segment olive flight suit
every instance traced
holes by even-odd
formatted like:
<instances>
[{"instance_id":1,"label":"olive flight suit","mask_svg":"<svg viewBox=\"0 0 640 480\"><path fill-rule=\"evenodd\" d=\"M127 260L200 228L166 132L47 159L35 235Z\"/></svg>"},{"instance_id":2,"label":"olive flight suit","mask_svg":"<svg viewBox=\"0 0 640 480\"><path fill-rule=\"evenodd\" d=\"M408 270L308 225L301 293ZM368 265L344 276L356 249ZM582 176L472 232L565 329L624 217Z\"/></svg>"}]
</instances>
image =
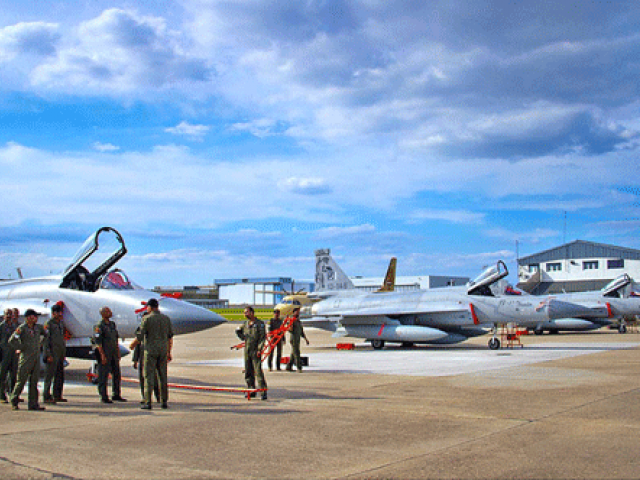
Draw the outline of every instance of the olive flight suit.
<instances>
[{"instance_id":1,"label":"olive flight suit","mask_svg":"<svg viewBox=\"0 0 640 480\"><path fill-rule=\"evenodd\" d=\"M39 408L38 399L38 391L37 386L40 374L40 355L41 337L46 337L46 332L42 325L36 324L32 328L25 322L19 326L11 336L9 340L10 346L16 350L20 350L18 366L17 380L11 396L11 403L16 408L21 394L27 381L29 381L28 398L28 405L29 409L35 409Z\"/></svg>"},{"instance_id":2,"label":"olive flight suit","mask_svg":"<svg viewBox=\"0 0 640 480\"><path fill-rule=\"evenodd\" d=\"M66 354L65 328L62 320L57 321L52 318L46 322L44 327L47 332L48 337L44 345L44 357L46 364L43 396L45 400L51 400L51 385L53 380L53 399L56 400L62 399L62 395L64 380L64 361ZM52 362L46 361L49 357L53 358Z\"/></svg>"},{"instance_id":3,"label":"olive flight suit","mask_svg":"<svg viewBox=\"0 0 640 480\"><path fill-rule=\"evenodd\" d=\"M101 356L98 349L95 350L97 362L98 378L98 391L102 401L109 401L107 390L108 377L111 372L112 378L112 397L121 398L121 380L120 361L118 339L119 337L116 325L113 321L106 322L103 318L100 323L96 324L94 328L94 343L102 347L107 362L103 364Z\"/></svg>"},{"instance_id":4,"label":"olive flight suit","mask_svg":"<svg viewBox=\"0 0 640 480\"><path fill-rule=\"evenodd\" d=\"M144 402L145 397L144 360L144 342L138 341L132 352L132 362L137 364L138 375L141 392L141 396ZM157 373L156 371L156 376L154 388L154 396L159 403L161 398L160 391L160 384ZM140 331L140 327L138 327L136 331L136 338Z\"/></svg>"},{"instance_id":5,"label":"olive flight suit","mask_svg":"<svg viewBox=\"0 0 640 480\"><path fill-rule=\"evenodd\" d=\"M290 332L290 337L291 351L290 358L289 362L287 366L287 370L292 370L293 365L295 364L298 371L302 371L301 357L300 348L300 341L302 337L306 338L305 336L303 327L298 318L297 320L293 320Z\"/></svg>"},{"instance_id":6,"label":"olive flight suit","mask_svg":"<svg viewBox=\"0 0 640 480\"><path fill-rule=\"evenodd\" d=\"M144 401L147 406L151 406L151 396L156 384L156 371L158 378L163 408L166 408L166 404L168 400L168 387L167 382L168 372L168 349L169 339L173 338L173 333L171 321L169 317L157 311L153 311L143 316L140 331L137 335L138 340L144 343L144 374L145 382Z\"/></svg>"},{"instance_id":7,"label":"olive flight suit","mask_svg":"<svg viewBox=\"0 0 640 480\"><path fill-rule=\"evenodd\" d=\"M276 357L276 369L279 370L281 369L281 362L283 347L284 342L285 344L285 337L283 336L277 344L271 351L268 356L267 363L270 370L272 370L274 353ZM268 329L270 333L274 332L282 326L283 322L283 318L276 318L274 317L270 319Z\"/></svg>"},{"instance_id":8,"label":"olive flight suit","mask_svg":"<svg viewBox=\"0 0 640 480\"><path fill-rule=\"evenodd\" d=\"M257 377L259 389L266 389L267 385L262 368L262 360L259 355L263 348L266 338L266 331L264 322L256 318L252 324L248 319L237 332L238 336L245 342L244 354L245 374L245 380L248 387L252 389L256 388L255 380Z\"/></svg>"},{"instance_id":9,"label":"olive flight suit","mask_svg":"<svg viewBox=\"0 0 640 480\"><path fill-rule=\"evenodd\" d=\"M16 384L18 365L18 356L16 353L16 349L9 345L9 339L18 326L17 322L14 322L6 319L0 323L0 352L2 359L0 363L0 400L7 403L7 392L11 393Z\"/></svg>"}]
</instances>

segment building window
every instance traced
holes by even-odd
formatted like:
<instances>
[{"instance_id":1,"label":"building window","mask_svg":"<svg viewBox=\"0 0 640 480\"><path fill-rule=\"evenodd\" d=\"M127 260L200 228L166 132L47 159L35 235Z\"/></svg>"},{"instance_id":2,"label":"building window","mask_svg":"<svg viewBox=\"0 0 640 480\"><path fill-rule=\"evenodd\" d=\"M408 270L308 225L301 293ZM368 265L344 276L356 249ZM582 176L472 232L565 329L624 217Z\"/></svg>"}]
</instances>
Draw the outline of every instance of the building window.
<instances>
[{"instance_id":1,"label":"building window","mask_svg":"<svg viewBox=\"0 0 640 480\"><path fill-rule=\"evenodd\" d=\"M546 271L548 272L557 271L561 271L562 269L562 264L559 262L555 263L547 263L546 266Z\"/></svg>"},{"instance_id":2,"label":"building window","mask_svg":"<svg viewBox=\"0 0 640 480\"><path fill-rule=\"evenodd\" d=\"M529 267L529 273L535 273L539 271L539 267L540 267L538 263L534 263L536 264L531 264L527 267Z\"/></svg>"},{"instance_id":3,"label":"building window","mask_svg":"<svg viewBox=\"0 0 640 480\"><path fill-rule=\"evenodd\" d=\"M597 261L584 261L583 264L583 270L591 270L598 269L599 267L599 262Z\"/></svg>"},{"instance_id":4,"label":"building window","mask_svg":"<svg viewBox=\"0 0 640 480\"><path fill-rule=\"evenodd\" d=\"M607 263L607 268L610 269L620 269L624 268L624 259L617 259L613 260L608 260Z\"/></svg>"}]
</instances>

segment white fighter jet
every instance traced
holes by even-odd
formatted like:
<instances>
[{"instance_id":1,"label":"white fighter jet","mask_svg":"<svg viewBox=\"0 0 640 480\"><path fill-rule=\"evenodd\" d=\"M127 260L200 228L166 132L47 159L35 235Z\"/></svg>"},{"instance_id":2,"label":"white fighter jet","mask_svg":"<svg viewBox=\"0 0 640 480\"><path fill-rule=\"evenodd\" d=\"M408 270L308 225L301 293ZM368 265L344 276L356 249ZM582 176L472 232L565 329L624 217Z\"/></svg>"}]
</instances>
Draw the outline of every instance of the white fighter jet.
<instances>
[{"instance_id":1,"label":"white fighter jet","mask_svg":"<svg viewBox=\"0 0 640 480\"><path fill-rule=\"evenodd\" d=\"M500 343L496 326L516 322L522 326L536 325L545 321L576 316L584 312L584 307L552 298L541 301L535 297L495 297L489 287L509 274L502 260L465 286L413 291L368 293L350 289L340 290L351 283L330 256L328 250L318 250L315 256L323 256L322 262L317 260L316 281L325 289L315 293L321 300L301 310L303 324L333 331L336 337L347 336L367 339L375 349L383 348L385 342L443 344L449 344L461 342L471 337L482 335L493 329L494 335L489 341L489 348L499 349Z\"/></svg>"},{"instance_id":2,"label":"white fighter jet","mask_svg":"<svg viewBox=\"0 0 640 480\"><path fill-rule=\"evenodd\" d=\"M50 315L50 307L59 302L63 305L63 319L70 336L67 342L67 357L93 359L91 339L94 325L100 321L99 309L107 305L113 312L112 320L116 323L120 337L132 339L139 324L147 301L155 297L160 303L160 310L171 318L174 334L178 335L207 329L227 322L224 318L208 310L180 300L167 298L138 286L121 270L112 268L128 252L119 232L110 227L102 227L87 239L66 269L61 274L46 277L0 281L0 311L10 308L17 308L23 316L26 309L33 309L40 314L39 320L42 324Z\"/></svg>"},{"instance_id":3,"label":"white fighter jet","mask_svg":"<svg viewBox=\"0 0 640 480\"><path fill-rule=\"evenodd\" d=\"M585 331L597 329L606 326L617 324L620 333L626 333L625 318L633 317L640 314L640 298L632 292L628 294L624 294L632 283L631 277L627 274L623 274L612 281L600 290L583 292L555 294L544 296L533 296L507 285L504 289L504 295L517 295L523 298L536 298L542 301L554 299L583 306L583 313L567 318L552 319L527 328L541 335L545 330L554 333L561 331Z\"/></svg>"}]
</instances>

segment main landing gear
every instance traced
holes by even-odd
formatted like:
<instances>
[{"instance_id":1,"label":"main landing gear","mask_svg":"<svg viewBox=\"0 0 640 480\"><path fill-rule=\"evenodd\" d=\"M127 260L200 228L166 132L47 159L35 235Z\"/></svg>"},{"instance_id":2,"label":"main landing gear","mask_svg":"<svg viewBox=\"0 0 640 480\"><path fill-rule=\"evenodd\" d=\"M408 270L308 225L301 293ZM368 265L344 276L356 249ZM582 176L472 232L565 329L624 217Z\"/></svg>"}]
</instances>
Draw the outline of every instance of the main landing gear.
<instances>
[{"instance_id":1,"label":"main landing gear","mask_svg":"<svg viewBox=\"0 0 640 480\"><path fill-rule=\"evenodd\" d=\"M372 339L371 342L372 347L376 350L379 350L383 348L385 344L385 342L384 340L376 339Z\"/></svg>"},{"instance_id":2,"label":"main landing gear","mask_svg":"<svg viewBox=\"0 0 640 480\"><path fill-rule=\"evenodd\" d=\"M488 345L489 349L494 350L498 350L500 347L500 340L498 337L498 327L499 326L495 325L492 332L493 336L492 337L488 342Z\"/></svg>"}]
</instances>

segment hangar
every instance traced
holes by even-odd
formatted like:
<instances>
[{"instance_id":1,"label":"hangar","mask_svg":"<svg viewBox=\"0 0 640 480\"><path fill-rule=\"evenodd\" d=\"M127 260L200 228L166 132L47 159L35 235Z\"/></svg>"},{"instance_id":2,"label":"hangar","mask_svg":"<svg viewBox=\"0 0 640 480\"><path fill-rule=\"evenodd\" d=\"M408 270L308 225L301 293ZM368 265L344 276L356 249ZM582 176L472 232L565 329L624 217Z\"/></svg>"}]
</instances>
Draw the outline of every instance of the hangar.
<instances>
[{"instance_id":1,"label":"hangar","mask_svg":"<svg viewBox=\"0 0 640 480\"><path fill-rule=\"evenodd\" d=\"M626 273L635 281L640 279L640 250L599 243L577 240L547 250L518 259L518 287L533 294L549 294L567 292L567 293L601 289L609 282L619 276Z\"/></svg>"}]
</instances>

